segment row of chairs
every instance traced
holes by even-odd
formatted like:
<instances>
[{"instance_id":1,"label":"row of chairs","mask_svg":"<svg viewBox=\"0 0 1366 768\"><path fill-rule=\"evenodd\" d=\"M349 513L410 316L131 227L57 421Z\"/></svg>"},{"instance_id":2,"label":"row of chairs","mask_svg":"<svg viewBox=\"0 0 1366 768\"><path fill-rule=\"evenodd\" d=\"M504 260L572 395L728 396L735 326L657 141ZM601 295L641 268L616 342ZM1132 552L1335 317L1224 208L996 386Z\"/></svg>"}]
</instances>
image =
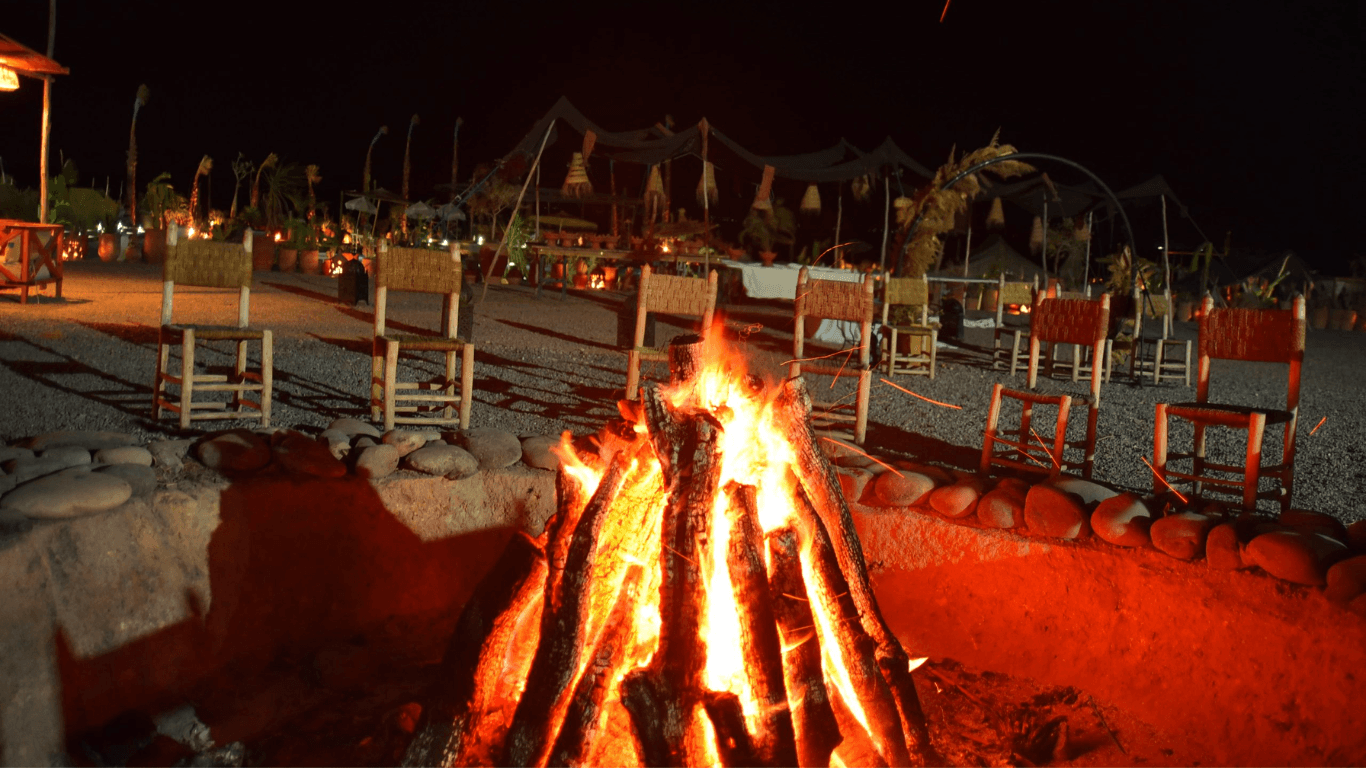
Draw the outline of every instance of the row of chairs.
<instances>
[{"instance_id":1,"label":"row of chairs","mask_svg":"<svg viewBox=\"0 0 1366 768\"><path fill-rule=\"evenodd\" d=\"M193 421L243 418L255 412L262 426L270 425L274 375L272 331L250 325L251 241L239 244L190 239L172 244L164 261L162 306L152 404L152 419L159 419L163 410L178 414L180 429L189 429ZM382 423L386 431L400 423L468 427L473 389L474 345L457 338L456 327L462 283L462 264L456 252L390 247L376 258L376 288L370 383L372 420ZM204 325L173 322L174 294L177 285L238 290L238 308L236 325ZM439 293L443 298L440 336L392 333L387 326L389 292ZM402 354L416 352L439 352L444 357L444 372L426 381L400 381L398 364ZM235 366L227 373L206 372L198 352L202 342L223 341L235 345ZM259 364L253 371L248 368L248 346L260 344ZM227 402L203 395L224 392L231 396ZM173 366L172 353L179 351Z\"/></svg>"}]
</instances>

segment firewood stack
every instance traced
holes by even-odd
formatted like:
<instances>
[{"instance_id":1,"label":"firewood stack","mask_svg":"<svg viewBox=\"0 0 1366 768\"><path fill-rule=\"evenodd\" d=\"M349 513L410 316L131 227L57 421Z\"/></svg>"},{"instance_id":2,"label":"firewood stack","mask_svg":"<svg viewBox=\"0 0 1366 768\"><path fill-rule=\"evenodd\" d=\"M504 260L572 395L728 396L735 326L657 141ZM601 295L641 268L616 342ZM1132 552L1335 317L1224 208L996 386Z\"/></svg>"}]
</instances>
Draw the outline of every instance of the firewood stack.
<instances>
[{"instance_id":1,"label":"firewood stack","mask_svg":"<svg viewBox=\"0 0 1366 768\"><path fill-rule=\"evenodd\" d=\"M598 456L577 456L568 446L557 480L559 510L538 540L518 534L465 607L404 765L767 765L922 765L936 762L912 679L911 662L879 612L847 504L809 426L810 398L800 377L772 390L719 362L710 341L687 335L670 345L671 385L646 387L639 404L622 403L625 420L603 429ZM735 415L753 403L782 449L760 449L755 471L736 470L737 446L763 443L753 422ZM718 379L738 398L719 403L710 394Z\"/></svg>"}]
</instances>

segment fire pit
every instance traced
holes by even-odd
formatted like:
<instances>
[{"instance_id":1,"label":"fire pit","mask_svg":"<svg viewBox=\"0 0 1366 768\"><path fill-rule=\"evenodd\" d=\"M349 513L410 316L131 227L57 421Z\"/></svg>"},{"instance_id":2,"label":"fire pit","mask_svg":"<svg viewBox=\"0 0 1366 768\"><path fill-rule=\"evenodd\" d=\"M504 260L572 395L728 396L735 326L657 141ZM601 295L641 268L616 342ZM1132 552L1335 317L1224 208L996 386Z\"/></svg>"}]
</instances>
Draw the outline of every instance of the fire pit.
<instances>
[{"instance_id":1,"label":"fire pit","mask_svg":"<svg viewBox=\"0 0 1366 768\"><path fill-rule=\"evenodd\" d=\"M849 509L809 424L810 401L800 378L769 388L745 372L741 358L718 341L685 335L670 346L671 385L646 389L639 406L623 403L624 421L603 431L598 456L581 456L566 442L558 481L559 511L540 540L518 537L496 567L498 578L466 608L447 666L464 671L444 705L435 707L408 752L408 764L549 764L902 765L934 761L911 673L915 666L879 613Z\"/></svg>"}]
</instances>

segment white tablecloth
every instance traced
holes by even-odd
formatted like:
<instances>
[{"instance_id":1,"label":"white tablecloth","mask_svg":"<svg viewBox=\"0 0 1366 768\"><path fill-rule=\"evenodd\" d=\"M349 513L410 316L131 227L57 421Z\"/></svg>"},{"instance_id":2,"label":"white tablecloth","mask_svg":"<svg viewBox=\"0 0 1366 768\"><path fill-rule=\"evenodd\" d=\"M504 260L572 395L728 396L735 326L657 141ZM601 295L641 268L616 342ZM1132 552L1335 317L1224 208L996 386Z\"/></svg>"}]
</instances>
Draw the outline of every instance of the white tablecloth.
<instances>
[{"instance_id":1,"label":"white tablecloth","mask_svg":"<svg viewBox=\"0 0 1366 768\"><path fill-rule=\"evenodd\" d=\"M748 297L756 299L776 298L794 300L796 296L796 287L801 265L791 264L777 264L767 267L760 264L722 260L725 266L740 271L743 286ZM862 272L825 267L810 267L811 279L859 282L864 278Z\"/></svg>"}]
</instances>

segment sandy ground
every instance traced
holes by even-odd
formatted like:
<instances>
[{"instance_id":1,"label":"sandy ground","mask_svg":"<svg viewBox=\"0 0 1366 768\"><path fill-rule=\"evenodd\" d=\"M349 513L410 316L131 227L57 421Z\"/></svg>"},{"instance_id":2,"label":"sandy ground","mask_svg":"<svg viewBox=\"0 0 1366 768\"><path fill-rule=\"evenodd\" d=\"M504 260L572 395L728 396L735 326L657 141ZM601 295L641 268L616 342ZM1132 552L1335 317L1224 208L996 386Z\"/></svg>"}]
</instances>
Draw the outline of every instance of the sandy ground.
<instances>
[{"instance_id":1,"label":"sandy ground","mask_svg":"<svg viewBox=\"0 0 1366 768\"><path fill-rule=\"evenodd\" d=\"M159 265L82 261L69 264L62 300L51 299L51 289L22 307L15 292L0 292L0 390L6 404L0 415L0 439L7 442L55 429L107 429L160 438L178 432L170 416L153 423L149 411L161 293ZM627 294L607 291L550 292L538 299L531 288L494 285L481 302L481 285L475 288L476 391L471 425L500 427L522 434L592 433L614 415L625 384L625 355L616 348L617 311ZM275 424L315 432L336 417L365 417L372 316L369 305L351 308L336 301L336 280L324 276L258 272L250 304L252 324L275 331ZM1366 333L1311 330L1304 369L1294 506L1332 513L1349 521L1366 515L1359 500L1366 487L1366 406ZM970 328L964 346L941 350L937 378L898 377L895 383L961 410L926 403L883 384L875 374L868 446L876 452L964 468L976 467L992 383L1013 381L989 366L990 332ZM1154 403L1192 401L1195 391L1176 384L1136 385L1118 376L1102 390L1096 479L1146 492L1152 476L1139 457L1151 454ZM729 325L747 330L745 346L757 371L778 376L791 350L791 307L769 301L727 307ZM1213 391L1216 397L1239 404L1284 404L1285 366L1215 362ZM236 319L236 292L184 287L176 291L175 321L223 324ZM390 299L390 328L436 329L440 297L399 293ZM840 398L852 392L853 376L815 381L812 386ZM227 345L200 352L211 366L228 363ZM413 363L406 375L438 373L435 358ZM1050 380L1043 386L1081 394L1085 386ZM661 319L659 343L682 329ZM1269 431L1267 452L1279 452L1279 435ZM1177 335L1194 338L1195 324L1182 323ZM646 373L663 376L662 365ZM1173 447L1183 436L1173 430Z\"/></svg>"}]
</instances>

